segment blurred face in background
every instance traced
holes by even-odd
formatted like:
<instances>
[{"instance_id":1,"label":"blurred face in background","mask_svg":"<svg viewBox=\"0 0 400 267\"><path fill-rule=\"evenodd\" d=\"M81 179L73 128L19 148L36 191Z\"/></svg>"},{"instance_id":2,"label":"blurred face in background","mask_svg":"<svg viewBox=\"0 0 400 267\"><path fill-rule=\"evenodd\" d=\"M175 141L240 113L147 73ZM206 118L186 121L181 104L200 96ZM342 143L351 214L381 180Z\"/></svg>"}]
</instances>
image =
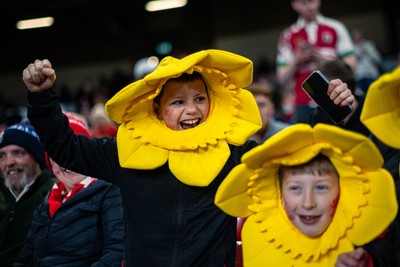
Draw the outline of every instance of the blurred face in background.
<instances>
[{"instance_id":1,"label":"blurred face in background","mask_svg":"<svg viewBox=\"0 0 400 267\"><path fill-rule=\"evenodd\" d=\"M291 3L292 9L295 11L303 18L308 22L316 19L320 9L320 0L292 0Z\"/></svg>"},{"instance_id":2,"label":"blurred face in background","mask_svg":"<svg viewBox=\"0 0 400 267\"><path fill-rule=\"evenodd\" d=\"M32 182L40 175L41 171L40 165L35 160L31 153L30 153L22 147L17 145L8 145L0 148L0 167L3 177L5 183L8 188L12 189L14 193L18 196L26 186Z\"/></svg>"},{"instance_id":3,"label":"blurred face in background","mask_svg":"<svg viewBox=\"0 0 400 267\"><path fill-rule=\"evenodd\" d=\"M62 167L50 158L50 162L52 171L55 176L64 184L68 192L69 192L78 184L87 177L87 176L71 171Z\"/></svg>"},{"instance_id":4,"label":"blurred face in background","mask_svg":"<svg viewBox=\"0 0 400 267\"><path fill-rule=\"evenodd\" d=\"M262 127L260 131L265 132L268 128L269 122L271 117L274 115L275 111L274 105L271 99L265 95L263 94L254 94L254 97L257 103L260 113L262 121Z\"/></svg>"}]
</instances>

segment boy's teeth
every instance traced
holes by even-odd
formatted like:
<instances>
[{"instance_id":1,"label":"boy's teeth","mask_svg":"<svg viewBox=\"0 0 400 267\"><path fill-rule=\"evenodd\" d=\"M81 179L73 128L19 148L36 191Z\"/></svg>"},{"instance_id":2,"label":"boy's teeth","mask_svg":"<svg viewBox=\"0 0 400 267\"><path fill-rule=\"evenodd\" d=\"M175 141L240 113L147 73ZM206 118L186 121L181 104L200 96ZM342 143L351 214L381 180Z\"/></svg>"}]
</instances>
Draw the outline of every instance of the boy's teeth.
<instances>
[{"instance_id":1,"label":"boy's teeth","mask_svg":"<svg viewBox=\"0 0 400 267\"><path fill-rule=\"evenodd\" d=\"M194 124L198 121L196 120L192 120L190 121L186 121L183 123L190 124Z\"/></svg>"}]
</instances>

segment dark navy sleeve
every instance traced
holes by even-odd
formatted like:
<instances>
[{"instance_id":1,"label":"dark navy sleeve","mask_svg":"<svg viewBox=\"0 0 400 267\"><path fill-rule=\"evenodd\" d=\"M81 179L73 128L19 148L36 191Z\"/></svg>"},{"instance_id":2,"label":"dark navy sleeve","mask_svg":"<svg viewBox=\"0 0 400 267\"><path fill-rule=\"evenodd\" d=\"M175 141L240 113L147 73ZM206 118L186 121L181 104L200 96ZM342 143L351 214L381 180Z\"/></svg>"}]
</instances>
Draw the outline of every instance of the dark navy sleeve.
<instances>
[{"instance_id":1,"label":"dark navy sleeve","mask_svg":"<svg viewBox=\"0 0 400 267\"><path fill-rule=\"evenodd\" d=\"M39 135L42 145L51 158L56 161L59 165L76 172L90 176L106 180L110 182L119 184L120 170L116 143L115 138L89 138L83 135L74 135L73 130L69 127L68 118L62 112L57 93L53 89L38 93L27 92L27 115L29 120Z\"/></svg>"}]
</instances>

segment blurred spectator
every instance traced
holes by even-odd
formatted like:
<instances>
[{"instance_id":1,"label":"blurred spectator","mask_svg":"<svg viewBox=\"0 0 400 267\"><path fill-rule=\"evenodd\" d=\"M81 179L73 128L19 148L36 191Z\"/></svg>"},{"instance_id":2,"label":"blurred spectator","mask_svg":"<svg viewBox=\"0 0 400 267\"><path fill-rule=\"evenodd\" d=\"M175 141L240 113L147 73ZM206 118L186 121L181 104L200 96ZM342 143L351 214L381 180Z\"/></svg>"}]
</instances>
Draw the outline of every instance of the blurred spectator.
<instances>
[{"instance_id":1,"label":"blurred spectator","mask_svg":"<svg viewBox=\"0 0 400 267\"><path fill-rule=\"evenodd\" d=\"M279 121L275 119L275 106L272 100L271 96L275 90L270 86L265 83L253 83L247 88L253 95L257 103L260 113L262 121L262 127L256 134L250 137L259 143L263 143L267 139L276 133L290 125L290 124L285 122Z\"/></svg>"},{"instance_id":2,"label":"blurred spectator","mask_svg":"<svg viewBox=\"0 0 400 267\"><path fill-rule=\"evenodd\" d=\"M380 52L377 48L373 41L365 39L361 30L355 27L352 31L352 37L354 42L355 48L355 54L358 62L355 74L358 86L364 93L366 93L371 83L377 79L380 75L382 71L382 57Z\"/></svg>"},{"instance_id":3,"label":"blurred spectator","mask_svg":"<svg viewBox=\"0 0 400 267\"><path fill-rule=\"evenodd\" d=\"M295 113L292 122L307 122L307 118L314 108L315 104L312 100L302 89L301 84L310 74L312 70L314 70L317 63L324 59L343 58L354 70L356 66L356 58L354 55L354 48L350 34L343 23L337 20L323 16L320 12L321 0L291 0L291 7L299 16L297 21L284 30L281 34L277 47L276 70L277 80L281 85L285 87L289 86L293 87L295 99Z\"/></svg>"},{"instance_id":4,"label":"blurred spectator","mask_svg":"<svg viewBox=\"0 0 400 267\"><path fill-rule=\"evenodd\" d=\"M103 103L96 103L92 108L90 112L89 119L89 123L91 132L93 137L112 137L116 136L118 125L110 119L106 113L105 108L105 104Z\"/></svg>"},{"instance_id":5,"label":"blurred spectator","mask_svg":"<svg viewBox=\"0 0 400 267\"><path fill-rule=\"evenodd\" d=\"M34 211L41 202L43 198L52 187L55 181L46 167L45 160L45 154L40 142L37 134L29 122L25 121L24 122L10 126L1 134L0 143L0 168L3 179L0 179L0 265L3 267L11 267L22 247L31 224Z\"/></svg>"},{"instance_id":6,"label":"blurred spectator","mask_svg":"<svg viewBox=\"0 0 400 267\"><path fill-rule=\"evenodd\" d=\"M274 101L276 107L275 116L278 120L289 123L291 123L293 117L295 112L295 94L292 89L293 88L288 85L282 86L279 86L278 84L279 88L276 93L274 98L278 98Z\"/></svg>"},{"instance_id":7,"label":"blurred spectator","mask_svg":"<svg viewBox=\"0 0 400 267\"><path fill-rule=\"evenodd\" d=\"M118 267L122 266L123 256L123 245L124 227L122 201L120 190L116 185L68 170L60 166L50 158L46 157L47 164L59 180L54 185L50 192L41 205L36 209L33 217L32 226L29 231L24 245L13 267L48 266L80 266L84 267L95 266L113 266ZM75 133L91 137L85 124L72 113L66 113L69 119L69 124Z\"/></svg>"}]
</instances>

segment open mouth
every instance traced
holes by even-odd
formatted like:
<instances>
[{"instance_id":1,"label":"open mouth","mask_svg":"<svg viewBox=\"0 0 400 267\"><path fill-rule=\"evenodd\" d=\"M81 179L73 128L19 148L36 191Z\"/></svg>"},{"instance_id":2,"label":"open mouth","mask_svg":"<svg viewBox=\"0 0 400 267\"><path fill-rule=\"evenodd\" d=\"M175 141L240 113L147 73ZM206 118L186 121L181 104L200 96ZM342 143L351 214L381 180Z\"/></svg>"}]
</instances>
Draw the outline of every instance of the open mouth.
<instances>
[{"instance_id":1,"label":"open mouth","mask_svg":"<svg viewBox=\"0 0 400 267\"><path fill-rule=\"evenodd\" d=\"M313 224L317 222L319 220L320 216L304 215L300 215L298 216L301 222L305 224Z\"/></svg>"},{"instance_id":2,"label":"open mouth","mask_svg":"<svg viewBox=\"0 0 400 267\"><path fill-rule=\"evenodd\" d=\"M7 170L7 172L6 172L8 176L9 176L17 175L22 172L22 170L20 169L9 169L11 170Z\"/></svg>"},{"instance_id":3,"label":"open mouth","mask_svg":"<svg viewBox=\"0 0 400 267\"><path fill-rule=\"evenodd\" d=\"M201 119L200 118L198 119L188 120L180 122L180 125L182 129L188 129L193 128L197 126L201 123Z\"/></svg>"}]
</instances>

